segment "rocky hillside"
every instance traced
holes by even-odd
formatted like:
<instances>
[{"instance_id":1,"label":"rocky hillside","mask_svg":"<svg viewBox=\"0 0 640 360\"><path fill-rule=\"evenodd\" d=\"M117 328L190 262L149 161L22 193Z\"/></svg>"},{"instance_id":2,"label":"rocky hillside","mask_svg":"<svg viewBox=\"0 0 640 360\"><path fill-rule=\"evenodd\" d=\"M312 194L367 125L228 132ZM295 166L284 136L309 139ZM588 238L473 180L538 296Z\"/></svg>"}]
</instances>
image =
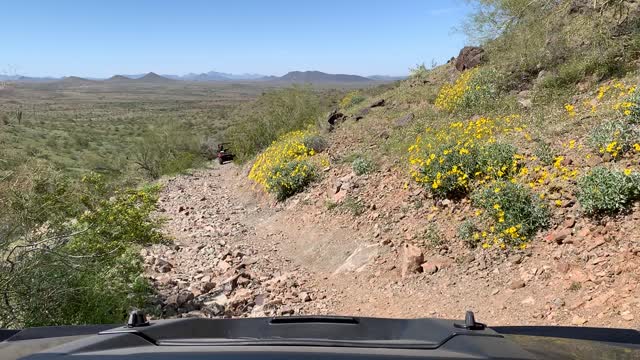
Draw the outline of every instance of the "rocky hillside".
<instances>
[{"instance_id":1,"label":"rocky hillside","mask_svg":"<svg viewBox=\"0 0 640 360\"><path fill-rule=\"evenodd\" d=\"M227 165L166 181L159 214L169 219L167 230L176 240L174 244L145 250L147 270L162 295L158 302L158 316L258 316L308 313L406 317L432 316L458 317L468 308L493 324L548 324L635 327L640 316L637 285L640 247L640 207L637 201L628 204L625 211L615 215L589 216L575 195L576 180L562 175L577 169L582 175L603 164L637 171L638 154L631 151L616 161L611 153L575 155L589 129L574 128L548 140L558 152L544 169L550 174L559 171L555 178L548 174L535 190L544 193L551 220L522 246L479 246L460 236L460 226L470 219L477 219L477 205L469 197L448 198L434 194L432 186L426 187L412 177L409 155L399 156L394 150L402 139L414 131L425 131L419 115L434 104L414 101L407 94L429 92L437 78L456 78L452 64L433 73L434 78L408 80L390 91L367 98L356 107L334 111L329 116L332 131L324 135L328 147L319 156L326 156L330 162L306 189L282 202L263 191L260 185L249 179L251 163L243 168ZM562 105L561 111L569 120L579 116L570 114ZM579 96L585 99L600 94L599 90Z\"/></svg>"}]
</instances>

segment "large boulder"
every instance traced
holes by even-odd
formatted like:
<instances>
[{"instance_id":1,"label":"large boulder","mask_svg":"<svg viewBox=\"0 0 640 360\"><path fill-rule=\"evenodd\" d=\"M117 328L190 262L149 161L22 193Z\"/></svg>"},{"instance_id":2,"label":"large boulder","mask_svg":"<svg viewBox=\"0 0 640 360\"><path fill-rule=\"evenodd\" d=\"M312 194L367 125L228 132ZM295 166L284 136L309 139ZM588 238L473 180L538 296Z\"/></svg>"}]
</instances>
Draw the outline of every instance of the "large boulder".
<instances>
[{"instance_id":1,"label":"large boulder","mask_svg":"<svg viewBox=\"0 0 640 360\"><path fill-rule=\"evenodd\" d=\"M464 71L475 67L481 64L484 59L484 49L480 47L472 46L465 46L460 52L458 56L455 61L455 66L458 71Z\"/></svg>"},{"instance_id":2,"label":"large boulder","mask_svg":"<svg viewBox=\"0 0 640 360\"><path fill-rule=\"evenodd\" d=\"M385 99L381 99L377 100L370 105L370 108L381 107L381 106L385 106Z\"/></svg>"},{"instance_id":3,"label":"large boulder","mask_svg":"<svg viewBox=\"0 0 640 360\"><path fill-rule=\"evenodd\" d=\"M395 127L403 127L409 124L414 118L414 114L412 113L410 113L396 120L394 124Z\"/></svg>"},{"instance_id":4,"label":"large boulder","mask_svg":"<svg viewBox=\"0 0 640 360\"><path fill-rule=\"evenodd\" d=\"M421 266L424 261L424 257L422 251L417 246L405 243L403 247L402 253L401 266L401 273L402 279L409 275L415 273L423 271Z\"/></svg>"},{"instance_id":5,"label":"large boulder","mask_svg":"<svg viewBox=\"0 0 640 360\"><path fill-rule=\"evenodd\" d=\"M335 109L328 115L327 119L327 123L328 122L330 126L334 126L344 118L344 114L340 112L336 109Z\"/></svg>"},{"instance_id":6,"label":"large boulder","mask_svg":"<svg viewBox=\"0 0 640 360\"><path fill-rule=\"evenodd\" d=\"M355 120L358 121L365 117L370 112L370 108L364 108L360 110L355 114Z\"/></svg>"}]
</instances>

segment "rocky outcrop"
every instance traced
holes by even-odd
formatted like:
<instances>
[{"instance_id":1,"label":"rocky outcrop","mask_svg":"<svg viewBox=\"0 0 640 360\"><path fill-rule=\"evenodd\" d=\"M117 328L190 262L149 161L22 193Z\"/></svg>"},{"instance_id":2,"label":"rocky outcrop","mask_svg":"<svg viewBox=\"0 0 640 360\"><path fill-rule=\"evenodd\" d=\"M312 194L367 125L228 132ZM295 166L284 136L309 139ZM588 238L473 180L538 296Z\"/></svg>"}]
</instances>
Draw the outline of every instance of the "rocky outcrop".
<instances>
[{"instance_id":1,"label":"rocky outcrop","mask_svg":"<svg viewBox=\"0 0 640 360\"><path fill-rule=\"evenodd\" d=\"M455 61L455 68L459 71L464 71L475 67L481 64L484 59L485 53L484 49L480 47L470 46L465 46L460 52L458 56Z\"/></svg>"}]
</instances>

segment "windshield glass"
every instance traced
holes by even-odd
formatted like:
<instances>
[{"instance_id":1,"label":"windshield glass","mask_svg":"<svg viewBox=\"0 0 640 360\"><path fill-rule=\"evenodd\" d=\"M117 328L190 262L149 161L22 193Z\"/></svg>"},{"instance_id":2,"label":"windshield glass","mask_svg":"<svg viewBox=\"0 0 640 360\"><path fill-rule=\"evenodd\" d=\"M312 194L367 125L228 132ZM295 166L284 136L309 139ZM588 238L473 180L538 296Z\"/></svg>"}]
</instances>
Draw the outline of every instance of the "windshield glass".
<instances>
[{"instance_id":1,"label":"windshield glass","mask_svg":"<svg viewBox=\"0 0 640 360\"><path fill-rule=\"evenodd\" d=\"M185 318L224 319L327 315L405 319L453 319L462 324L467 310L473 310L477 322L491 326L549 326L636 329L640 323L640 246L640 9L636 1L517 0L419 1L241 1L212 3L198 0L89 2L24 0L3 4L0 70L0 329L24 329L51 325L125 324L135 309L135 324ZM373 322L373 328L346 340L438 343L442 340L405 333L392 322ZM331 333L310 333L308 338L332 340ZM304 332L299 325L287 328L293 336ZM236 338L254 338L238 332Z\"/></svg>"}]
</instances>

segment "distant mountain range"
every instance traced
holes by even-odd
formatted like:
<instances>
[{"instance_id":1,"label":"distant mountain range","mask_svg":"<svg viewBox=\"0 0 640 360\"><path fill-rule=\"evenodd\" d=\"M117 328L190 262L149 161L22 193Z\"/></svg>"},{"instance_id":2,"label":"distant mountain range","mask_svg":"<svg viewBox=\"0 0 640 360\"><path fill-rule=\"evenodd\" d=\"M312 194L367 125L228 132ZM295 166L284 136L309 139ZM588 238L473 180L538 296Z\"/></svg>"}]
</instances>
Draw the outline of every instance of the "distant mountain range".
<instances>
[{"instance_id":1,"label":"distant mountain range","mask_svg":"<svg viewBox=\"0 0 640 360\"><path fill-rule=\"evenodd\" d=\"M318 71L293 71L288 73L281 77L247 73L245 74L233 74L210 71L210 72L197 74L193 73L182 75L173 75L167 74L159 75L153 72L143 74L121 75L115 75L107 79L97 78L84 78L73 76L59 78L51 77L29 77L18 75L12 76L0 75L0 81L33 82L48 82L61 81L78 83L82 82L89 83L93 83L101 80L110 82L125 83L129 82L146 83L156 83L182 81L208 82L213 81L264 81L284 83L351 83L378 82L389 82L404 79L405 77L378 75L365 77L356 75L342 74L330 74Z\"/></svg>"}]
</instances>

